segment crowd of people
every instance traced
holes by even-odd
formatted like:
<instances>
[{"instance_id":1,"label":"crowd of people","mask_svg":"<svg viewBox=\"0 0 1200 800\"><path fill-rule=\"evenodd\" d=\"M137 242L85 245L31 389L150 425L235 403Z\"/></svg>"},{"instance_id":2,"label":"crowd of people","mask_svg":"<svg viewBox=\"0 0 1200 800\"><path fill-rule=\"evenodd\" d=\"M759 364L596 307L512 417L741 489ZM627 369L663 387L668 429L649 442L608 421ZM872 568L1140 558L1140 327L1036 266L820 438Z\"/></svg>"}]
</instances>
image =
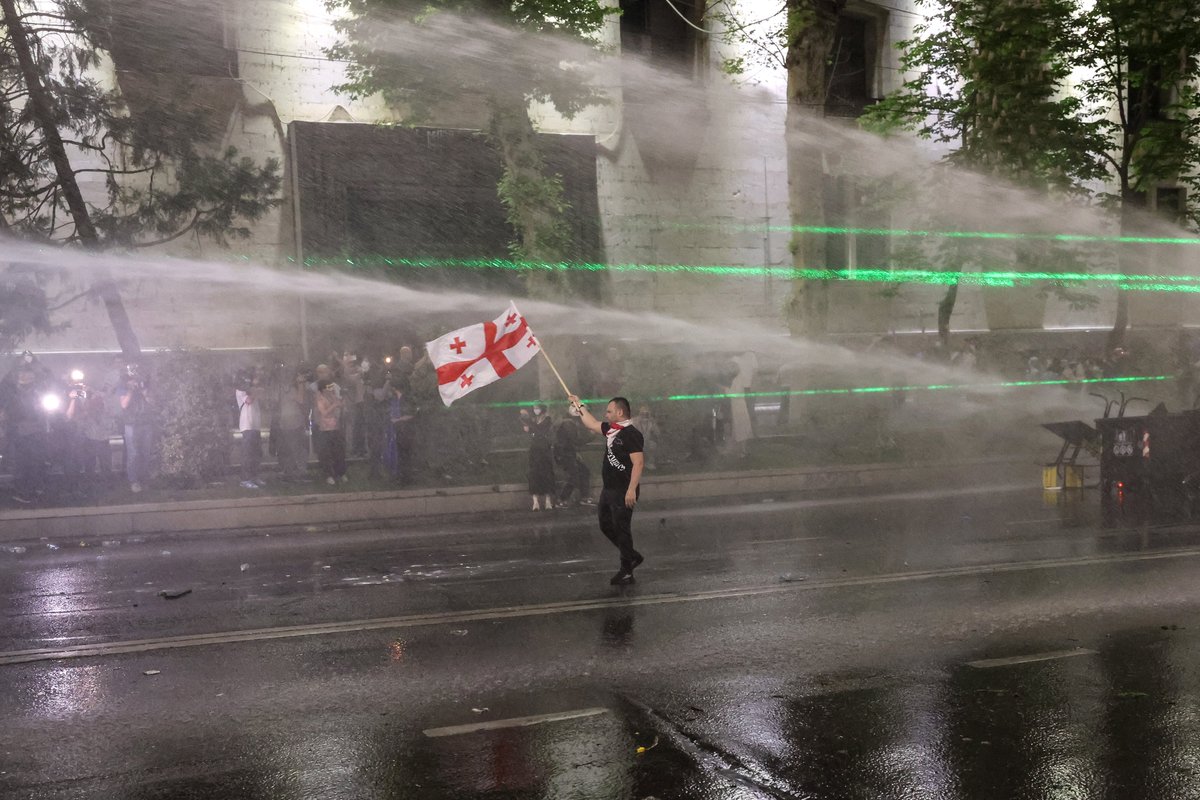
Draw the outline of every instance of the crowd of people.
<instances>
[{"instance_id":1,"label":"crowd of people","mask_svg":"<svg viewBox=\"0 0 1200 800\"><path fill-rule=\"evenodd\" d=\"M124 441L124 469L132 491L140 493L149 471L150 447L148 409L148 385L136 363L114 365L108 376L89 381L78 369L65 376L57 376L31 353L22 353L15 368L0 381L0 446L13 478L13 500L19 504L31 504L45 493L48 477L52 470L74 478L77 489L107 481L113 467L111 437L119 433Z\"/></svg>"},{"instance_id":2,"label":"crowd of people","mask_svg":"<svg viewBox=\"0 0 1200 800\"><path fill-rule=\"evenodd\" d=\"M412 373L418 366L411 347L403 346L395 359L388 357L378 364L349 350L334 354L316 367L276 365L272 374L260 367L250 368L238 375L234 392L241 436L241 487L256 490L265 484L260 472L263 448L261 430L268 429L270 448L278 463L281 481L288 483L307 482L311 431L311 452L316 456L320 478L331 487L348 482L347 458L365 459L369 464L369 479L387 477L399 485L413 476L410 424L416 414L410 399Z\"/></svg>"},{"instance_id":3,"label":"crowd of people","mask_svg":"<svg viewBox=\"0 0 1200 800\"><path fill-rule=\"evenodd\" d=\"M288 483L309 482L310 454L315 453L321 480L330 485L347 483L347 456L368 460L370 479L388 478L399 485L412 478L409 425L415 414L409 399L411 375L418 365L410 346L376 364L349 351L333 354L324 363L249 367L237 371L228 389L233 425L240 435L240 486L251 491L266 485L262 473L264 446L268 446L279 466L279 480ZM119 464L132 494L142 492L151 473L156 392L139 364L115 360L111 367L86 378L79 370L60 376L27 351L0 381L0 452L6 472L12 474L12 500L21 506L37 503L46 495L53 474L64 476L59 494L82 494L113 482Z\"/></svg>"}]
</instances>

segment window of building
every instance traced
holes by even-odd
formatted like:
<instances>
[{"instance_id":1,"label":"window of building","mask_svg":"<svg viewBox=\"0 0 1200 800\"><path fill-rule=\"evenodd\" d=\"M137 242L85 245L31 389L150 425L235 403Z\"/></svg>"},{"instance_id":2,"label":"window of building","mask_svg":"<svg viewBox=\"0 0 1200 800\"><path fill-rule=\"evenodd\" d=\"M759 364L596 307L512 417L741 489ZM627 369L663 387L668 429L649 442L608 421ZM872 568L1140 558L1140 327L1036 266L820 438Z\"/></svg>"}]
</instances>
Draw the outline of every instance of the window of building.
<instances>
[{"instance_id":1,"label":"window of building","mask_svg":"<svg viewBox=\"0 0 1200 800\"><path fill-rule=\"evenodd\" d=\"M883 229L889 226L888 214L879 203L872 202L872 189L864 179L845 175L826 175L823 193L825 224L830 227L850 230L857 229ZM836 270L875 269L886 268L889 264L888 237L847 232L825 235L825 267Z\"/></svg>"},{"instance_id":2,"label":"window of building","mask_svg":"<svg viewBox=\"0 0 1200 800\"><path fill-rule=\"evenodd\" d=\"M1172 186L1159 186L1154 189L1155 209L1158 215L1175 222L1180 223L1184 222L1186 215L1186 191L1184 187Z\"/></svg>"},{"instance_id":3,"label":"window of building","mask_svg":"<svg viewBox=\"0 0 1200 800\"><path fill-rule=\"evenodd\" d=\"M222 2L172 4L169 13L164 13L161 4L140 0L112 0L111 7L114 33L111 51L117 69L151 75L164 74L224 78L237 77L237 55L228 23L226 5Z\"/></svg>"},{"instance_id":4,"label":"window of building","mask_svg":"<svg viewBox=\"0 0 1200 800\"><path fill-rule=\"evenodd\" d=\"M663 67L687 74L694 74L697 65L698 33L688 22L699 24L703 9L693 0L621 0L620 5L622 12L620 19L621 45L623 53L639 56L657 67Z\"/></svg>"},{"instance_id":5,"label":"window of building","mask_svg":"<svg viewBox=\"0 0 1200 800\"><path fill-rule=\"evenodd\" d=\"M843 13L839 16L835 40L829 63L828 87L825 104L825 112L828 116L857 117L862 114L866 107L876 101L875 74L880 44L879 30L880 22L874 17Z\"/></svg>"}]
</instances>

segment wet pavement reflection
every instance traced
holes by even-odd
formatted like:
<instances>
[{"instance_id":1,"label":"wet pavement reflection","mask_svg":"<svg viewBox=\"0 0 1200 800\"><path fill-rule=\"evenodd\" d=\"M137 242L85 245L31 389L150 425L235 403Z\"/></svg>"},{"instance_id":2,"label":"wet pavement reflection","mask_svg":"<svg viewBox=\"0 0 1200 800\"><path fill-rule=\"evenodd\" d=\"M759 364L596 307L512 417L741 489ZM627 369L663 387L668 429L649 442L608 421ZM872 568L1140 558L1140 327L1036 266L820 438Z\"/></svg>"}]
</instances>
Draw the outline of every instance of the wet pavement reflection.
<instances>
[{"instance_id":1,"label":"wet pavement reflection","mask_svg":"<svg viewBox=\"0 0 1200 800\"><path fill-rule=\"evenodd\" d=\"M1022 495L809 506L789 500L645 514L646 566L634 587L609 588L604 551L589 552L592 520L561 517L523 529L519 520L389 539L370 532L277 541L245 534L205 546L186 539L102 551L33 549L4 555L9 653L47 643L100 642L264 626L262 636L195 647L156 644L132 651L0 666L0 798L239 798L604 799L769 798L1005 800L1011 798L1200 799L1200 633L1189 625L1200 606L1194 575L1199 531L1176 518L1131 517L1108 527L1095 499ZM324 616L349 622L321 635L276 638L271 631ZM354 621L383 613L431 615L428 621L356 629ZM155 594L192 570L194 593L173 601Z\"/></svg>"}]
</instances>

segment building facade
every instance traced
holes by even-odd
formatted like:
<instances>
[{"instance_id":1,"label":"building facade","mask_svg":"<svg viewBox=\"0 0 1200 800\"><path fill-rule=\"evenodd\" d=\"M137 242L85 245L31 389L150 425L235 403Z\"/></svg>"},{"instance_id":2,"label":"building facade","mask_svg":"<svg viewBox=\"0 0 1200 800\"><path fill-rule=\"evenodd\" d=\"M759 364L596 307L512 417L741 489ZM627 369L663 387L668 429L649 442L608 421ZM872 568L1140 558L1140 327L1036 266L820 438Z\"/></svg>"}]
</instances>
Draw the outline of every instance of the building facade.
<instances>
[{"instance_id":1,"label":"building facade","mask_svg":"<svg viewBox=\"0 0 1200 800\"><path fill-rule=\"evenodd\" d=\"M223 123L222 142L261 162L274 157L283 164L284 195L279 206L253 226L252 236L227 248L197 238L176 240L163 251L174 258L245 264L247 287L231 294L229 285L143 275L125 285L126 300L145 347L278 347L300 339L308 310L272 288L301 262L359 258L503 258L512 235L494 190L499 167L478 131L485 125L480 87L464 86L461 101L439 109L434 123L407 129L403 111L388 107L379 97L350 98L335 88L346 79L346 64L328 56L339 35L322 0L229 1L188 7L175 16L138 15L135 0L126 0L130 47L115 46L106 76L130 99L131 108L166 91L162 75L184 73L193 87L187 99ZM635 266L605 274L604 302L625 310L699 320L718 312L780 335L787 331L784 309L792 295L793 219L789 199L786 73L780 61L729 35L727 20L702 16L700 4L683 0L621 0L622 14L608 18L595 74L608 100L567 119L546 105L531 105L532 116L566 189L580 253L603 264ZM834 140L839 125L854 137L854 116L902 83L896 49L921 19L913 3L851 0L839 22L819 137ZM831 286L830 330L844 333L934 330L944 286L851 284ZM962 288L953 325L962 330L1031 326L1102 327L1112 320L1112 297L1083 312L1052 298L1030 311L1030 294ZM871 182L859 180L872 153L837 157L836 141L824 151L822 185L805 188L823 194L828 222L873 229L904 227L905 214L870 203ZM889 239L852 233L830 239L827 266L843 270L895 263ZM72 327L31 343L45 349L100 348L112 340L100 307L76 314ZM481 35L465 58L503 59L503 46ZM748 0L737 5L744 19L771 18L775 3ZM211 307L245 309L235 324L205 325ZM679 266L747 268L741 273L680 271ZM275 269L271 281L255 281L257 263ZM721 66L740 59L745 70L732 77ZM397 48L414 44L398 31ZM1158 300L1146 317L1162 314Z\"/></svg>"}]
</instances>

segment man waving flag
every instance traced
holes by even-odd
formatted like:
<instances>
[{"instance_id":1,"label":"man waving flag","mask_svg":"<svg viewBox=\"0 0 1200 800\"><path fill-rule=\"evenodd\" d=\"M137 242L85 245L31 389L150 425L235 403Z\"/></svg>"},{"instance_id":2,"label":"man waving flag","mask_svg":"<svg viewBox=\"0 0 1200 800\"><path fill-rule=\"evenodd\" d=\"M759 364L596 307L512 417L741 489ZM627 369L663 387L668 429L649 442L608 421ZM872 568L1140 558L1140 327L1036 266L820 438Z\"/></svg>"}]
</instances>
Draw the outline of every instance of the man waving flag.
<instances>
[{"instance_id":1,"label":"man waving flag","mask_svg":"<svg viewBox=\"0 0 1200 800\"><path fill-rule=\"evenodd\" d=\"M508 309L494 321L475 324L446 334L426 344L426 348L437 373L441 398L447 407L470 392L506 377L533 359L541 350L540 343L511 301Z\"/></svg>"}]
</instances>

